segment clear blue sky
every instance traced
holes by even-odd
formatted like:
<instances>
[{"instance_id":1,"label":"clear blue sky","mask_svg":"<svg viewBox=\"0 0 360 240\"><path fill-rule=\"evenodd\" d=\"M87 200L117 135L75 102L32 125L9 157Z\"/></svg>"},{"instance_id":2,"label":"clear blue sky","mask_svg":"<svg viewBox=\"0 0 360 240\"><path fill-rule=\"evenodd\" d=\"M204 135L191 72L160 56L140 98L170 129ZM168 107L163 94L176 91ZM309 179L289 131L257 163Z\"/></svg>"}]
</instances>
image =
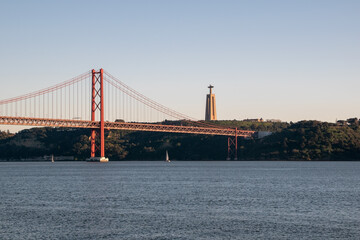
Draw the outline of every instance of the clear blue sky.
<instances>
[{"instance_id":1,"label":"clear blue sky","mask_svg":"<svg viewBox=\"0 0 360 240\"><path fill-rule=\"evenodd\" d=\"M199 119L204 119L205 101L208 83L214 85L219 119L274 118L286 121L308 120L313 119L333 122L337 119L360 117L360 0L313 0L283 1L255 0L241 1L220 0L136 1L13 1L9 0L0 2L0 31L1 99L7 98L37 90L64 81L93 68L103 68L143 94L173 109Z\"/></svg>"}]
</instances>

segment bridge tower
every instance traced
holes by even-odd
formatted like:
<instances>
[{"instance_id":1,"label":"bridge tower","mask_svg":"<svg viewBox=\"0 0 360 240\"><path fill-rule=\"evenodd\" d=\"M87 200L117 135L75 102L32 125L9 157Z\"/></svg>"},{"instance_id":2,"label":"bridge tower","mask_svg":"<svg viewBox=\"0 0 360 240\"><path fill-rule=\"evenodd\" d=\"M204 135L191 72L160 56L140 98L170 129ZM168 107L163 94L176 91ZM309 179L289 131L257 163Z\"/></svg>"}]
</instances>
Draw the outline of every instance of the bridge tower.
<instances>
[{"instance_id":1,"label":"bridge tower","mask_svg":"<svg viewBox=\"0 0 360 240\"><path fill-rule=\"evenodd\" d=\"M212 89L215 86L209 85L210 92L206 97L206 107L205 120L208 121L213 120L217 120L216 107L215 96L216 95L212 93Z\"/></svg>"},{"instance_id":2,"label":"bridge tower","mask_svg":"<svg viewBox=\"0 0 360 240\"><path fill-rule=\"evenodd\" d=\"M105 156L105 147L104 124L104 92L103 69L100 69L98 72L93 69L92 72L92 93L91 116L91 121L96 121L96 112L100 112L100 129L91 129L91 156L86 161L103 162L108 162L109 160ZM96 140L97 134L99 137L100 143L97 143ZM96 156L96 151L100 151L100 156Z\"/></svg>"}]
</instances>

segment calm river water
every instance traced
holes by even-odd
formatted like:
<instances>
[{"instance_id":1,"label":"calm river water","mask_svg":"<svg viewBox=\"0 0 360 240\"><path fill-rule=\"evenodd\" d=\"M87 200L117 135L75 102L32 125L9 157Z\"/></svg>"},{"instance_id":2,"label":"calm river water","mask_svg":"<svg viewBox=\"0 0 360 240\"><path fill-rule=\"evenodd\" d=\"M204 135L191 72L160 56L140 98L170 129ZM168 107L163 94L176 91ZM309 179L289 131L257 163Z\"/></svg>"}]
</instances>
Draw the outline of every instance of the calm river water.
<instances>
[{"instance_id":1,"label":"calm river water","mask_svg":"<svg viewBox=\"0 0 360 240\"><path fill-rule=\"evenodd\" d=\"M104 164L80 162L0 163L0 239L201 239L360 239L360 162L225 162L111 162Z\"/></svg>"}]
</instances>

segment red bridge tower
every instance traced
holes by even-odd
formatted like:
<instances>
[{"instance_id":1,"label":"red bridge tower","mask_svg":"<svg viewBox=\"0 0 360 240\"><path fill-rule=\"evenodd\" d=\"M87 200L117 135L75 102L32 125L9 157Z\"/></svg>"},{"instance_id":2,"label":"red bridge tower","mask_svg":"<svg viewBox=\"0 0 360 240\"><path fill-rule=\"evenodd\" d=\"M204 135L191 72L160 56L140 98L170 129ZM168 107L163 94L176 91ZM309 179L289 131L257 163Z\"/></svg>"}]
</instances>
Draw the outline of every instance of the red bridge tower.
<instances>
[{"instance_id":1,"label":"red bridge tower","mask_svg":"<svg viewBox=\"0 0 360 240\"><path fill-rule=\"evenodd\" d=\"M87 161L104 162L110 161L105 156L105 148L104 125L104 98L103 69L100 69L97 73L93 68L92 73L92 98L91 121L94 122L96 121L96 112L100 112L100 129L91 129L91 157L87 159ZM96 156L96 152L100 151L100 156ZM97 143L96 140L97 136L100 143Z\"/></svg>"}]
</instances>

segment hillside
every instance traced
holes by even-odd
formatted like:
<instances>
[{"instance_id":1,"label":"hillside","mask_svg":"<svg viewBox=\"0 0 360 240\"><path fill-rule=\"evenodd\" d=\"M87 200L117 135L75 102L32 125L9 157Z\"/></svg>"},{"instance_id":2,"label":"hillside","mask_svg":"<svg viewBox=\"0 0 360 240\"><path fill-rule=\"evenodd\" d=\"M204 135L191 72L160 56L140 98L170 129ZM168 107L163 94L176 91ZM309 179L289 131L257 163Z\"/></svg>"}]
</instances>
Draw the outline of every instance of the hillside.
<instances>
[{"instance_id":1,"label":"hillside","mask_svg":"<svg viewBox=\"0 0 360 240\"><path fill-rule=\"evenodd\" d=\"M215 124L226 126L235 126L240 129L260 131L273 131L273 135L260 139L253 139L249 140L239 139L239 149L238 154L240 160L360 160L360 130L359 125L349 125L340 126L330 123L314 121L303 121L295 123L281 123L229 121L216 121ZM167 149L171 158L179 160L225 160L227 153L227 137L219 136L191 135L147 132L107 131L106 136L106 156L111 160L163 160ZM74 156L76 160L83 160L88 157L90 152L89 135L90 131L86 129L39 128L34 128L14 134L4 132L0 132L0 160L16 160L54 154L56 156ZM172 122L166 124L181 124Z\"/></svg>"}]
</instances>

